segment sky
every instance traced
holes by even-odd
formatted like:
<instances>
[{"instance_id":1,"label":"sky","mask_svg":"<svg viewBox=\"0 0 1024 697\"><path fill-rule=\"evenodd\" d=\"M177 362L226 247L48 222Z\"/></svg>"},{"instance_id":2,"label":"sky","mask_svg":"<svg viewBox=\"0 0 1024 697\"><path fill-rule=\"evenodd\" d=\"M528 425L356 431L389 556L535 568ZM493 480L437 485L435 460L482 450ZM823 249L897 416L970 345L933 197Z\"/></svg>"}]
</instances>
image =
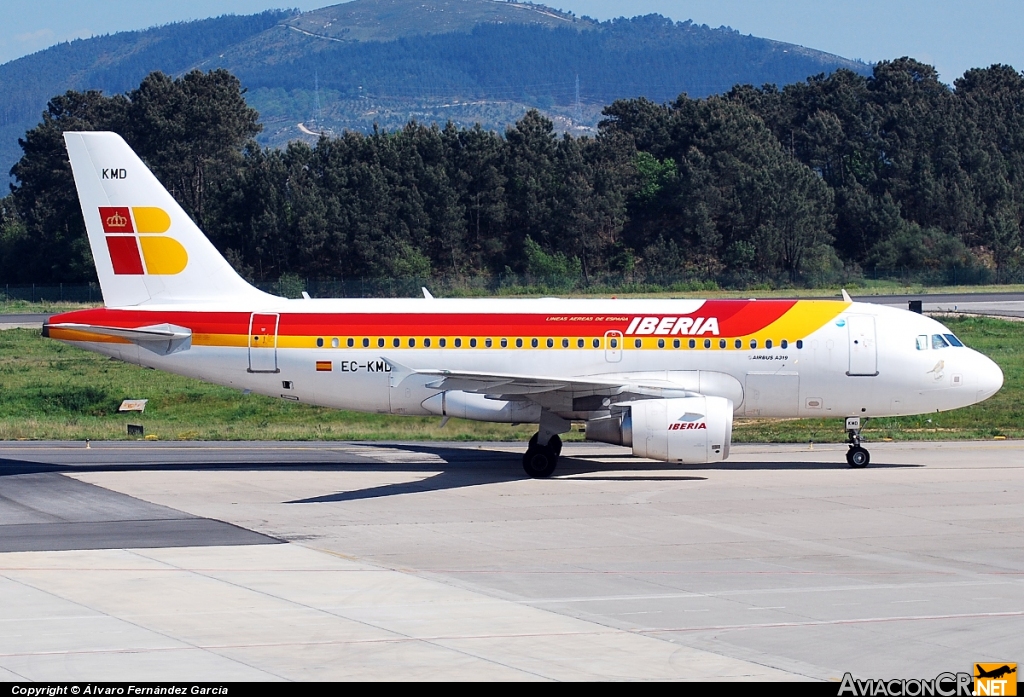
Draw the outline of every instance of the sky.
<instances>
[{"instance_id":1,"label":"sky","mask_svg":"<svg viewBox=\"0 0 1024 697\"><path fill-rule=\"evenodd\" d=\"M712 27L729 26L739 32L802 45L850 58L872 62L908 55L935 66L944 82L951 83L967 69L1004 62L1024 71L1024 4L1019 0L784 0L549 0L549 6L600 19L658 13L679 21L690 19ZM87 0L0 0L0 64L62 41L229 13L248 14L276 7L293 7L309 11L332 3L328 0Z\"/></svg>"}]
</instances>

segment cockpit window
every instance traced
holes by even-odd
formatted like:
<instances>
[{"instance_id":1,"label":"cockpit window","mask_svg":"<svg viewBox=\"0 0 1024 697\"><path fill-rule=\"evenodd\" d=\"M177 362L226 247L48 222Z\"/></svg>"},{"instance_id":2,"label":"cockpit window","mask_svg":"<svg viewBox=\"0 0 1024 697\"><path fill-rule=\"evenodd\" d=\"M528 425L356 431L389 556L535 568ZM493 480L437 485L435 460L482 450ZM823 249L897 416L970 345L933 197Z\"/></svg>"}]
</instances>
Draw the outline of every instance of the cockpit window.
<instances>
[{"instance_id":1,"label":"cockpit window","mask_svg":"<svg viewBox=\"0 0 1024 697\"><path fill-rule=\"evenodd\" d=\"M944 348L949 346L949 344L943 336L938 334L936 334L931 336L932 349L939 349Z\"/></svg>"},{"instance_id":2,"label":"cockpit window","mask_svg":"<svg viewBox=\"0 0 1024 697\"><path fill-rule=\"evenodd\" d=\"M918 335L916 338L916 346L917 350L928 350L928 335Z\"/></svg>"},{"instance_id":3,"label":"cockpit window","mask_svg":"<svg viewBox=\"0 0 1024 697\"><path fill-rule=\"evenodd\" d=\"M964 346L960 340L954 335L950 334L943 335L952 346L958 347L962 347Z\"/></svg>"}]
</instances>

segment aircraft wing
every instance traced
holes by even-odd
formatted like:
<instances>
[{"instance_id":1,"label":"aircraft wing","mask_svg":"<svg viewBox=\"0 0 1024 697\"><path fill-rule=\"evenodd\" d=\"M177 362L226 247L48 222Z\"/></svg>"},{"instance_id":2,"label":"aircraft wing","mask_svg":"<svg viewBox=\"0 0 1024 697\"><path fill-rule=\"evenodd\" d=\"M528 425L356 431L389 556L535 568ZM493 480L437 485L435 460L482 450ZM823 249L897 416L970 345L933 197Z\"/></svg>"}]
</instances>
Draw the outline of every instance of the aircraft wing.
<instances>
[{"instance_id":1,"label":"aircraft wing","mask_svg":"<svg viewBox=\"0 0 1024 697\"><path fill-rule=\"evenodd\" d=\"M472 393L489 394L499 393L509 395L521 395L525 396L569 389L576 391L593 391L614 390L623 386L621 381L590 378L536 376L521 374L508 374L439 370L416 370L415 373L420 375L437 376L435 380L426 384L429 388L443 390L459 390Z\"/></svg>"},{"instance_id":2,"label":"aircraft wing","mask_svg":"<svg viewBox=\"0 0 1024 697\"><path fill-rule=\"evenodd\" d=\"M392 366L392 385L397 386L406 379L415 375L427 380L425 387L441 391L456 390L485 395L490 398L514 401L531 401L557 412L603 410L616 403L627 402L637 398L668 398L694 396L698 393L666 380L648 379L632 379L628 376L545 376L525 374L460 371L437 369L409 369L385 357L384 360Z\"/></svg>"}]
</instances>

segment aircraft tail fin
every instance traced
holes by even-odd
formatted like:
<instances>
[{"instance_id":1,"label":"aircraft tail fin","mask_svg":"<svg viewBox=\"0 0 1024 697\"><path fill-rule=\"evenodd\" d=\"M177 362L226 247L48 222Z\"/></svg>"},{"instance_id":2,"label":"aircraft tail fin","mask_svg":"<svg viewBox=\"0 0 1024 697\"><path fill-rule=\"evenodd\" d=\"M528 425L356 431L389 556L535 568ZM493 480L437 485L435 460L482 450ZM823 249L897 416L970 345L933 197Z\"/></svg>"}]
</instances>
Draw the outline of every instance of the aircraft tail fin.
<instances>
[{"instance_id":1,"label":"aircraft tail fin","mask_svg":"<svg viewBox=\"0 0 1024 697\"><path fill-rule=\"evenodd\" d=\"M152 304L204 303L228 300L255 301L276 299L250 285L239 276L137 155L119 135L109 132L66 132L64 136L105 304L109 307L125 307Z\"/></svg>"}]
</instances>

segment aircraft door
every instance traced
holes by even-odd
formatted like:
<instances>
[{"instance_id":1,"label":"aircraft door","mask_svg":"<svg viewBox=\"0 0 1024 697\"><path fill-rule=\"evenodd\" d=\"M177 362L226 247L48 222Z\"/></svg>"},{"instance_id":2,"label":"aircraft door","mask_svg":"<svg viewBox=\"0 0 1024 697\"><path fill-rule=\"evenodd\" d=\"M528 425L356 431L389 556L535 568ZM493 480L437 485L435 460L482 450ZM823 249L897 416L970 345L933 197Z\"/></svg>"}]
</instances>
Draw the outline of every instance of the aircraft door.
<instances>
[{"instance_id":1,"label":"aircraft door","mask_svg":"<svg viewBox=\"0 0 1024 697\"><path fill-rule=\"evenodd\" d=\"M623 335L621 331L613 330L605 333L604 339L605 357L607 362L620 362L622 357Z\"/></svg>"},{"instance_id":2,"label":"aircraft door","mask_svg":"<svg viewBox=\"0 0 1024 697\"><path fill-rule=\"evenodd\" d=\"M878 376L877 363L877 347L875 329L875 317L868 315L849 315L847 319L849 342L849 369L847 374L851 376Z\"/></svg>"},{"instance_id":3,"label":"aircraft door","mask_svg":"<svg viewBox=\"0 0 1024 697\"><path fill-rule=\"evenodd\" d=\"M277 335L279 319L279 315L275 313L252 313L250 320L248 343L249 361L249 372L278 372L277 355Z\"/></svg>"}]
</instances>

